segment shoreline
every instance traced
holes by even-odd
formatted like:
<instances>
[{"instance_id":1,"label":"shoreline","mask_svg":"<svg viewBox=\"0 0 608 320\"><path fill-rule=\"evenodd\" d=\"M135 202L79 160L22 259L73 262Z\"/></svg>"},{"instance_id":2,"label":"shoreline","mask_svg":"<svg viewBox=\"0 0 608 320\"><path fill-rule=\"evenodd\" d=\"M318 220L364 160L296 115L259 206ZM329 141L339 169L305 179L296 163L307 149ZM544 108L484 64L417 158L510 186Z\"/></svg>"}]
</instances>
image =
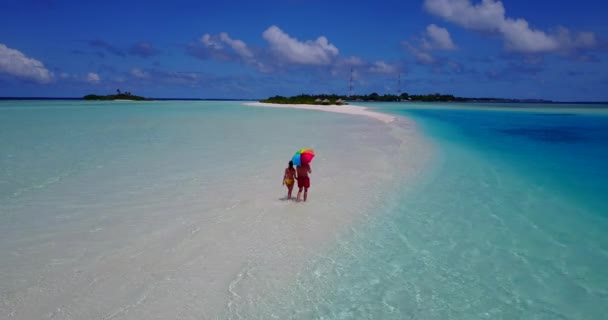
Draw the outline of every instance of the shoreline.
<instances>
[{"instance_id":1,"label":"shoreline","mask_svg":"<svg viewBox=\"0 0 608 320\"><path fill-rule=\"evenodd\" d=\"M292 305L294 296L284 288L296 288L299 275L316 260L323 259L368 220L382 213L377 210L390 199L385 196L400 183L413 184L419 174L423 175L433 151L408 117L373 117L348 117L310 112L292 122L294 113L250 108L234 101L235 111L215 103L203 103L204 108L182 108L189 114L177 113L180 117L160 117L181 109L173 103L161 103L152 113L142 109L134 122L111 125L105 120L99 123L86 106L79 109L42 110L40 114L79 113L78 122L66 116L59 127L74 126L86 135L106 129L107 139L93 139L91 151L106 150L94 158L80 152L83 170L62 177L57 183L14 198L16 219L1 227L5 252L24 252L22 256L9 254L0 265L0 282L14 293L0 314L11 314L16 319L40 318L52 313L54 317L140 319L155 317L170 318L177 310L185 316L196 314L205 318L237 318L242 315L252 318L266 318L271 311L258 306ZM297 147L310 147L316 150L310 202L298 204L284 200L286 189L278 183L283 169ZM360 107L348 106L340 113L370 116ZM59 202L63 204L40 218L41 207ZM67 131L49 143L62 144L73 132ZM125 109L115 104L110 114L119 119ZM152 122L159 124L151 133L140 129ZM153 137L154 148L140 143ZM254 138L264 143L253 144L242 137ZM336 108L304 108L330 112ZM31 158L30 154L20 153L14 156ZM27 240L32 242L26 248L19 244ZM315 122L315 130L309 130L310 122ZM42 160L33 165L47 164ZM225 130L227 124L235 130Z\"/></svg>"},{"instance_id":2,"label":"shoreline","mask_svg":"<svg viewBox=\"0 0 608 320\"><path fill-rule=\"evenodd\" d=\"M390 123L396 120L396 117L388 114L373 111L369 111L366 107L354 105L318 105L296 104L278 104L268 103L255 102L251 103L243 103L248 106L264 107L285 108L309 110L321 111L345 114L353 115L366 116L386 123Z\"/></svg>"},{"instance_id":3,"label":"shoreline","mask_svg":"<svg viewBox=\"0 0 608 320\"><path fill-rule=\"evenodd\" d=\"M265 285L260 281L269 282L267 273L262 277L237 278L234 295L252 297L248 302L231 299L225 318L248 314L252 318L262 318L271 313L280 318L289 318L295 310L283 306L294 306L308 299L306 293L312 288L307 285L309 279L321 279L329 276L328 271L318 267L326 261L333 261L333 254L343 249L344 244L354 241L366 231L369 225L380 219L398 205L395 201L400 191L411 192L418 182L424 181L435 161L435 145L428 139L411 118L399 115L394 116L378 112L372 112L361 106L336 106L288 105L257 103L247 103L248 106L308 110L353 115L349 121L340 121L338 125L350 130L338 130L344 135L327 135L322 143L332 147L331 153L337 153L338 157L329 154L330 148L315 148L319 154L313 165L316 174L311 202L294 208L294 215L303 219L294 226L293 218L286 217L281 224L293 228L282 240L291 250L281 258L292 263L272 271L273 280L264 295L256 296L254 292ZM325 125L331 124L335 117L321 114L316 119L328 119ZM352 153L366 155L362 157L348 157ZM264 305L265 309L251 307ZM306 227L316 225L312 230ZM338 164L334 159L342 159ZM290 123L283 128L290 128ZM346 143L340 143L344 138ZM399 168L397 173L393 168ZM344 266L335 266L340 269Z\"/></svg>"}]
</instances>

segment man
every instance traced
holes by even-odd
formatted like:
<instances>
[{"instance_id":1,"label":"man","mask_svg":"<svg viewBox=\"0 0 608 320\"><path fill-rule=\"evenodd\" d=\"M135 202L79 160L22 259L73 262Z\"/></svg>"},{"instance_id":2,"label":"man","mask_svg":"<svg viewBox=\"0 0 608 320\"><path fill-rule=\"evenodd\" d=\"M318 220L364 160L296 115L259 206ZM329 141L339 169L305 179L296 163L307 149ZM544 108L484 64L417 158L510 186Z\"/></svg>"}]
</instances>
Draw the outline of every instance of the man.
<instances>
[{"instance_id":1,"label":"man","mask_svg":"<svg viewBox=\"0 0 608 320\"><path fill-rule=\"evenodd\" d=\"M296 166L298 187L299 189L296 200L298 203L300 200L301 195L303 188L304 190L303 200L306 201L307 199L307 193L308 189L310 186L310 180L309 176L312 172L312 170L309 164L303 164L305 165L297 166L297 168Z\"/></svg>"}]
</instances>

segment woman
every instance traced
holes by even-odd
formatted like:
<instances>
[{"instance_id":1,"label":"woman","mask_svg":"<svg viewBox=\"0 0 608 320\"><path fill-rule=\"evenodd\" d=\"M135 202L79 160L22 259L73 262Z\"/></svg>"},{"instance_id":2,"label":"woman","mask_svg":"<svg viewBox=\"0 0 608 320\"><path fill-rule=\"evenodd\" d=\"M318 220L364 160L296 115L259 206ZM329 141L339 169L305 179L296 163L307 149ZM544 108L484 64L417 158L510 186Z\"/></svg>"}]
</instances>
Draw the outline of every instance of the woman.
<instances>
[{"instance_id":1,"label":"woman","mask_svg":"<svg viewBox=\"0 0 608 320\"><path fill-rule=\"evenodd\" d=\"M283 180L282 184L288 187L288 193L287 200L290 200L295 180L297 179L296 175L296 171L294 167L293 166L293 162L289 160L288 168L285 169Z\"/></svg>"}]
</instances>

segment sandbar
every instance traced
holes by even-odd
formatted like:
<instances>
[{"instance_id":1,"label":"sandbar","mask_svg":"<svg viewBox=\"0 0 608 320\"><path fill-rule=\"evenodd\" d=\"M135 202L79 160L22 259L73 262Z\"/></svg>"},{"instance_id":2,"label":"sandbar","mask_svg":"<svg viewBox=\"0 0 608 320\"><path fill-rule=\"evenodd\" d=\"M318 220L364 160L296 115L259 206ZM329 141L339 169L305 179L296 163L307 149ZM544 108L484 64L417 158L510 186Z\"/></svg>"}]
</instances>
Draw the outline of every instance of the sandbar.
<instances>
[{"instance_id":1,"label":"sandbar","mask_svg":"<svg viewBox=\"0 0 608 320\"><path fill-rule=\"evenodd\" d=\"M245 103L245 105L252 106L272 107L281 108L287 108L311 110L339 113L354 115L366 116L386 123L390 123L394 121L395 117L387 114L371 111L366 107L353 105L319 105L297 104L279 104L255 102L253 103Z\"/></svg>"}]
</instances>

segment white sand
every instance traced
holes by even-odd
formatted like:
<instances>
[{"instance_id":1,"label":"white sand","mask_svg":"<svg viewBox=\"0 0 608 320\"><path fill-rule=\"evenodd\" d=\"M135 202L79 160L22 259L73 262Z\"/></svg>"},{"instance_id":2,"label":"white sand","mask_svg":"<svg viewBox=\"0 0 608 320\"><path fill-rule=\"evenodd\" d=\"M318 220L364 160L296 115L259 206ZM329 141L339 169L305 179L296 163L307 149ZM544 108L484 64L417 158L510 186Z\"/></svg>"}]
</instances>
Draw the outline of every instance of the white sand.
<instances>
[{"instance_id":1,"label":"white sand","mask_svg":"<svg viewBox=\"0 0 608 320\"><path fill-rule=\"evenodd\" d=\"M330 112L364 116L370 117L383 122L389 123L395 120L395 117L387 114L371 111L370 111L365 107L353 105L318 105L296 104L282 104L264 103L257 102L253 103L247 103L244 105L253 106L273 107L280 108L289 108L311 110Z\"/></svg>"},{"instance_id":2,"label":"white sand","mask_svg":"<svg viewBox=\"0 0 608 320\"><path fill-rule=\"evenodd\" d=\"M346 239L371 215L377 214L393 186L424 170L429 149L410 122L400 117L392 124L393 117L352 106L288 106L299 108L369 116L382 122L365 118L311 112L297 121L290 121L292 112L266 108L251 108L240 112L194 113L170 117L140 114L141 118L121 127L111 127L113 133L133 127L147 134L118 148L114 140L95 148L107 152L107 160L96 158L100 165L65 178L53 186L28 195L28 200L10 210L15 217L30 214L37 219L28 219L13 229L0 225L0 253L6 253L0 261L0 319L270 319L281 313L276 310L277 304L290 309L294 302L288 292L301 285L295 281L310 261L330 259L329 251ZM309 202L299 204L282 200L287 190L280 183L283 170L293 151L302 146L316 149ZM301 135L313 121L316 129ZM151 140L150 144L133 144L141 140ZM33 223L43 218L48 222ZM148 131L151 122L155 130Z\"/></svg>"}]
</instances>

